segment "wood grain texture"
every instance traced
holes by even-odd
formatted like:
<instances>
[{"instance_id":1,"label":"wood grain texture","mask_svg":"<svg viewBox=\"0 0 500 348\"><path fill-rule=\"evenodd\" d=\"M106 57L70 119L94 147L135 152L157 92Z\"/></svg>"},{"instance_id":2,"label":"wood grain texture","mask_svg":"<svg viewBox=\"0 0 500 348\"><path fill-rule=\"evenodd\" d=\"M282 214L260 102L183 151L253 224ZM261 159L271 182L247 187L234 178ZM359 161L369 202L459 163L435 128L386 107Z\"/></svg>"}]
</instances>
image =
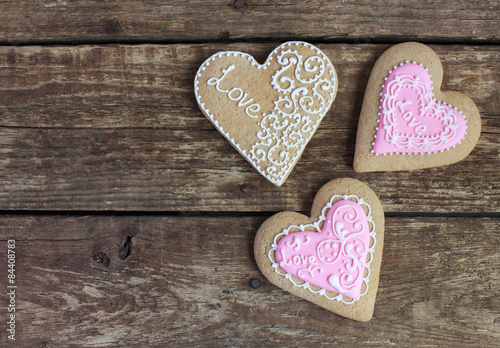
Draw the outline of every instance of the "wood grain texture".
<instances>
[{"instance_id":1,"label":"wood grain texture","mask_svg":"<svg viewBox=\"0 0 500 348\"><path fill-rule=\"evenodd\" d=\"M256 231L266 217L254 217L62 216L1 216L0 261L5 265L7 239L16 238L18 294L17 346L78 346L82 347L155 346L202 346L253 347L333 344L345 346L414 346L497 347L500 337L500 290L498 218L388 218L379 290L373 319L368 323L355 322L336 315L271 285L260 274L253 258L252 243ZM127 236L132 236L131 255L124 260L118 260L118 250ZM96 263L91 258L100 250L110 257L109 268ZM2 319L5 314L7 296L3 291L0 295ZM263 286L254 289L247 284L251 278L258 278ZM0 330L0 340L5 338L6 330Z\"/></svg>"},{"instance_id":2,"label":"wood grain texture","mask_svg":"<svg viewBox=\"0 0 500 348\"><path fill-rule=\"evenodd\" d=\"M202 40L264 38L284 39L293 37L322 40L358 40L365 42L372 40L407 40L411 39L451 41L464 40L490 42L499 40L500 4L494 0L483 1L451 0L437 2L428 0L415 2L405 1L311 1L293 0L277 1L239 0L193 1L153 0L145 2L133 1L115 1L5 0L0 3L0 37L5 41L17 43L21 42L61 40L68 41L111 40L138 40L142 41L167 40Z\"/></svg>"},{"instance_id":3,"label":"wood grain texture","mask_svg":"<svg viewBox=\"0 0 500 348\"><path fill-rule=\"evenodd\" d=\"M357 123L368 76L375 61L389 46L333 44L318 45L331 59L338 72L339 92L331 110L325 117L294 170L283 186L277 189L257 173L214 128L197 107L193 91L194 74L201 63L213 53L223 50L237 50L250 53L262 62L276 44L221 44L51 47L0 47L0 196L0 209L41 210L204 211L307 211L317 190L330 179L347 176L362 180L377 192L386 212L500 212L499 152L500 114L497 92L500 88L500 52L498 46L431 46L441 58L444 69L443 89L459 91L471 97L478 105L482 118L482 135L471 155L461 162L448 166L410 172L355 173L352 168Z\"/></svg>"},{"instance_id":4,"label":"wood grain texture","mask_svg":"<svg viewBox=\"0 0 500 348\"><path fill-rule=\"evenodd\" d=\"M404 212L471 213L500 212L500 102L500 1L393 1L320 1L198 0L190 1L0 0L0 211L0 318L0 347L159 347L218 346L224 347L353 346L411 347L415 346L498 347L500 339L500 245L498 213L493 217L407 217ZM329 56L338 72L339 90L336 100L284 186L276 188L253 169L212 126L197 107L193 91L194 74L203 61L219 50L243 50L262 62L279 43L289 39L311 41ZM318 189L330 179L347 176L363 180L378 194L385 211L403 213L386 219L384 254L374 318L368 323L355 322L336 315L271 285L259 272L252 253L256 230L273 212L285 210L308 211ZM431 46L441 58L444 70L443 89L463 92L477 103L482 119L482 133L476 149L464 161L449 166L409 172L355 173L352 168L356 130L364 92L372 66L391 43L413 40L441 44ZM7 239L16 239L17 344L7 345L6 317ZM92 259L99 252L109 258L109 266ZM123 245L131 237L130 255L124 259ZM121 211L107 216L106 210Z\"/></svg>"}]
</instances>

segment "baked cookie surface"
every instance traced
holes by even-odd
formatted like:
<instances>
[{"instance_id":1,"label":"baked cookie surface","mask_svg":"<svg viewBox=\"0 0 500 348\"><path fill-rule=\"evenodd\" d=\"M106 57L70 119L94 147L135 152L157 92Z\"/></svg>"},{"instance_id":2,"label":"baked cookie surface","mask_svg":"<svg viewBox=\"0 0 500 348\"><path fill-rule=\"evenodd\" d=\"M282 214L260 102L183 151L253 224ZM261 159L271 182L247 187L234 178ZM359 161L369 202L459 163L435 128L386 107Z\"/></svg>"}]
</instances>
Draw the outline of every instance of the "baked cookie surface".
<instances>
[{"instance_id":1,"label":"baked cookie surface","mask_svg":"<svg viewBox=\"0 0 500 348\"><path fill-rule=\"evenodd\" d=\"M276 48L268 57L264 64L260 64L250 55L240 52L218 52L204 62L199 69L194 82L195 96L201 110L217 129L247 161L272 183L278 186L282 185L299 159L307 144L317 129L336 96L337 86L335 69L328 58L321 50L305 42L287 42Z\"/></svg>"}]
</instances>

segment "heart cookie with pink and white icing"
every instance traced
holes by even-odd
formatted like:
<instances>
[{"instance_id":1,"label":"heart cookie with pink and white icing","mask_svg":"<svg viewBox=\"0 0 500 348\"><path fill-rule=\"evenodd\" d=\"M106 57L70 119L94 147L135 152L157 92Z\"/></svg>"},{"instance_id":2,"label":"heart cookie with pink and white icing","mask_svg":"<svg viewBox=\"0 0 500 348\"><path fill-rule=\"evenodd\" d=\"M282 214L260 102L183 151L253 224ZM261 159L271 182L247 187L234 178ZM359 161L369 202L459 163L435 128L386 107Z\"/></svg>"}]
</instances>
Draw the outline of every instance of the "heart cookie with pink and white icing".
<instances>
[{"instance_id":1,"label":"heart cookie with pink and white icing","mask_svg":"<svg viewBox=\"0 0 500 348\"><path fill-rule=\"evenodd\" d=\"M266 278L276 285L292 293L343 316L360 321L369 321L373 314L381 262L384 231L384 217L382 207L375 193L362 182L346 178L330 181L319 190L314 200L310 218L296 212L284 212L277 214L265 221L258 231L254 246L254 251L258 266Z\"/></svg>"},{"instance_id":2,"label":"heart cookie with pink and white icing","mask_svg":"<svg viewBox=\"0 0 500 348\"><path fill-rule=\"evenodd\" d=\"M360 172L398 170L410 170L445 165L460 161L472 151L479 138L481 125L479 111L471 99L460 93L440 90L443 74L442 66L439 57L427 45L411 42L397 45L389 49L377 60L369 79L359 121L354 162L354 170Z\"/></svg>"}]
</instances>

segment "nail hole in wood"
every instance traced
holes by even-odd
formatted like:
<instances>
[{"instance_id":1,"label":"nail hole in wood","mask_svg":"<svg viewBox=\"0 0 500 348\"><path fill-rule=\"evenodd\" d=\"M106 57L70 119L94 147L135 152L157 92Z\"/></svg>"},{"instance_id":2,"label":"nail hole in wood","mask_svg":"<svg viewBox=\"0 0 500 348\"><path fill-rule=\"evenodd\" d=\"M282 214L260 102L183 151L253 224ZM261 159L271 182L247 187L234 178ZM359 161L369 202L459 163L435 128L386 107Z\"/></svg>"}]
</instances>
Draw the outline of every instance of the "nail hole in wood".
<instances>
[{"instance_id":1,"label":"nail hole in wood","mask_svg":"<svg viewBox=\"0 0 500 348\"><path fill-rule=\"evenodd\" d=\"M248 6L246 1L242 0L235 0L233 4L233 7L237 9L243 9Z\"/></svg>"},{"instance_id":2,"label":"nail hole in wood","mask_svg":"<svg viewBox=\"0 0 500 348\"><path fill-rule=\"evenodd\" d=\"M262 284L260 280L257 278L251 278L248 283L249 287L253 288L254 289L260 288Z\"/></svg>"}]
</instances>

